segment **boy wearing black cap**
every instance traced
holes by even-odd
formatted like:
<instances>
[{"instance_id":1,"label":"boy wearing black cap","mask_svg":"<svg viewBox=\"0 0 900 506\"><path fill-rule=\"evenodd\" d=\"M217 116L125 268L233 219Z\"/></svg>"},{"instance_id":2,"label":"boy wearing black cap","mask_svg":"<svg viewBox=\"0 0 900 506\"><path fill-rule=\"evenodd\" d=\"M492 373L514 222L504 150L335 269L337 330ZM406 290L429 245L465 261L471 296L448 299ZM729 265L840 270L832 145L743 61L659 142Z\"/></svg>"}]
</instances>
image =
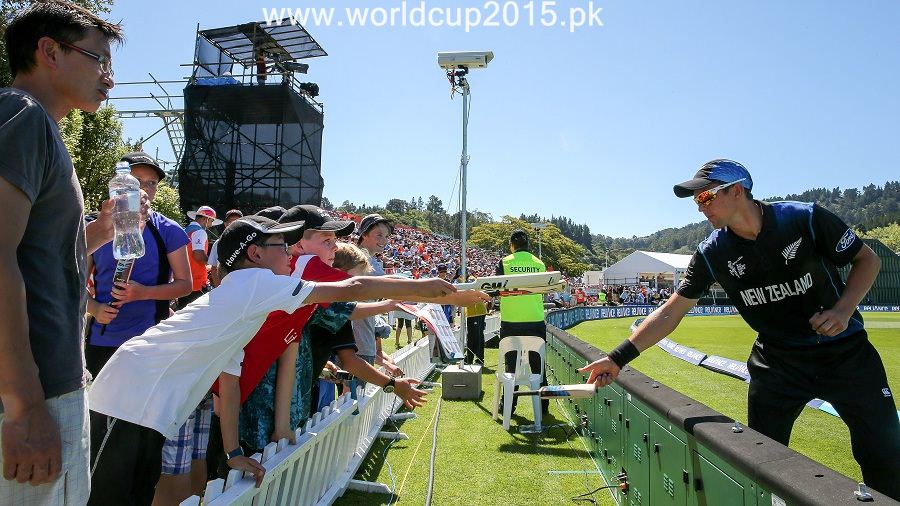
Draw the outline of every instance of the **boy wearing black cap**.
<instances>
[{"instance_id":1,"label":"boy wearing black cap","mask_svg":"<svg viewBox=\"0 0 900 506\"><path fill-rule=\"evenodd\" d=\"M91 409L112 417L108 439L113 440L117 426L144 438L147 427L167 437L173 436L203 398L221 371L240 376L243 348L272 311L294 312L305 304L381 297L416 298L447 297L453 300L472 301L486 297L481 292L461 291L439 280L420 281L368 278L353 278L339 283L316 283L300 281L290 276L290 257L287 252L288 243L297 241L296 232L304 223L278 223L259 216L248 216L237 220L226 229L219 241L220 266L228 272L217 289L203 295L167 320L123 344L111 358L94 382L91 393ZM92 449L95 466L118 466L107 471L122 474L121 484L111 481L109 487L96 491L98 503L114 502L133 495L130 477L136 475L133 464L129 467L105 458L99 460L101 448ZM233 457L232 467L251 472L261 481L263 468L251 459L245 459L228 448ZM158 467L144 471L158 476Z\"/></svg>"},{"instance_id":2,"label":"boy wearing black cap","mask_svg":"<svg viewBox=\"0 0 900 506\"><path fill-rule=\"evenodd\" d=\"M748 396L748 426L787 446L793 424L807 402L817 397L830 402L850 429L853 453L869 486L900 500L900 425L881 359L867 337L857 306L871 287L880 269L880 259L842 220L818 205L798 202L762 202L751 199L752 179L745 166L731 160L717 159L704 164L692 179L674 186L676 197L692 196L698 208L716 229L698 248L676 293L608 356L584 367L580 372L590 372L589 381L605 387L629 361L673 331L706 290L718 281L748 324L759 333L747 364L751 378ZM836 267L852 264L845 286Z\"/></svg>"},{"instance_id":3,"label":"boy wearing black cap","mask_svg":"<svg viewBox=\"0 0 900 506\"><path fill-rule=\"evenodd\" d=\"M316 255L324 262L329 265L333 262L336 249L337 238L349 236L355 229L354 221L335 220L325 211L317 206L309 205L299 205L286 210L280 221L304 221L304 225L302 235L297 243L291 245L290 251L293 257L294 264L303 255Z\"/></svg>"}]
</instances>

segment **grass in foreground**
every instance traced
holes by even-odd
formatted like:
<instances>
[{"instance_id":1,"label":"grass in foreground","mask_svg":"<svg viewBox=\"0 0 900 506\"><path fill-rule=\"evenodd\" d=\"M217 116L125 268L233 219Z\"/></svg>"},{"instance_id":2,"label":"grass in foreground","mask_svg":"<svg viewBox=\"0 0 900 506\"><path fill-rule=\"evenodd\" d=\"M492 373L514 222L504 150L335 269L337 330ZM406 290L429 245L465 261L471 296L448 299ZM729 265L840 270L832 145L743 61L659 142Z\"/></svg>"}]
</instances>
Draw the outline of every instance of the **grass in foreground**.
<instances>
[{"instance_id":1,"label":"grass in foreground","mask_svg":"<svg viewBox=\"0 0 900 506\"><path fill-rule=\"evenodd\" d=\"M578 436L566 436L561 428L555 428L541 435L522 435L517 432L518 425L532 424L533 416L530 399L520 398L509 432L504 431L500 422L491 420L491 405L498 354L496 349L488 349L482 377L483 395L479 401L442 401L439 423L432 505L467 504L514 506L549 505L573 505L571 498L604 485L599 474L549 474L548 471L597 471ZM407 441L398 441L387 451L387 462L391 465L396 483L397 497L348 491L336 504L349 505L424 504L427 491L434 419L441 390L438 386L429 396L428 405L415 411L419 418L401 423L399 428L411 438ZM378 439L357 474L356 479L378 481L391 486L392 481L385 461L382 457L385 442ZM551 402L551 414L543 419L543 425L567 423L559 407ZM607 490L594 493L598 505L614 505ZM385 342L385 349L393 348L392 340ZM389 423L384 430L394 430Z\"/></svg>"},{"instance_id":2,"label":"grass in foreground","mask_svg":"<svg viewBox=\"0 0 900 506\"><path fill-rule=\"evenodd\" d=\"M734 419L746 421L748 385L742 381L695 366L671 356L655 346L645 352L631 364L634 368ZM838 418L815 409L805 408L794 426L790 444L791 448L853 479L861 480L861 472L851 453L849 432L845 424ZM738 316L685 317L679 328L669 336L672 340L711 355L718 355L736 360L747 361L756 333ZM870 340L881 355L892 392L900 391L900 314L884 313L864 313L864 317ZM629 328L635 318L585 322L568 331L574 335L604 350L610 350L630 334Z\"/></svg>"}]
</instances>

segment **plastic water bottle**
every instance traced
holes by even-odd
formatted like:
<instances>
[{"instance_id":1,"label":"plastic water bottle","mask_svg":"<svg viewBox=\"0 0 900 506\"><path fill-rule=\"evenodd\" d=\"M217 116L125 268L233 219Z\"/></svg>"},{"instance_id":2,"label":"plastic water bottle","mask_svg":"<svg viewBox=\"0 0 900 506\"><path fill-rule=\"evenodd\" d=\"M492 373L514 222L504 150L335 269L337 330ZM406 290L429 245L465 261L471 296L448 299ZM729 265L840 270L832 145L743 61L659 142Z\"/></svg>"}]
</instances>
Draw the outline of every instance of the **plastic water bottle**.
<instances>
[{"instance_id":1,"label":"plastic water bottle","mask_svg":"<svg viewBox=\"0 0 900 506\"><path fill-rule=\"evenodd\" d=\"M142 257L145 252L145 247L140 226L140 201L141 197L139 181L131 175L131 170L127 162L119 162L115 167L116 175L109 181L109 191L110 197L114 202L113 216L115 233L113 243L113 255L118 260L136 259Z\"/></svg>"}]
</instances>

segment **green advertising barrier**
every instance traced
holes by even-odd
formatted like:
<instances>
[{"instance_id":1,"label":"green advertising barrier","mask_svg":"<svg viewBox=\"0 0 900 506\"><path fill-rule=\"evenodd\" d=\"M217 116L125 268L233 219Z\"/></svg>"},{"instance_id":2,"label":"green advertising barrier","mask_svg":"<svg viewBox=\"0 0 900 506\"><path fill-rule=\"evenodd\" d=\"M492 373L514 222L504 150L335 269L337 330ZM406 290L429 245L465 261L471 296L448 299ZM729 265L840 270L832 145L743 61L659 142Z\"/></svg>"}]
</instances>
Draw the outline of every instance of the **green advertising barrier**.
<instances>
[{"instance_id":1,"label":"green advertising barrier","mask_svg":"<svg viewBox=\"0 0 900 506\"><path fill-rule=\"evenodd\" d=\"M562 401L564 407L581 428L581 435L597 467L611 486L618 483L616 476L624 473L628 491L612 489L619 506L695 505L702 506L858 505L857 484L848 478L742 425L736 425L735 421L627 366L612 385L599 389L593 398ZM549 384L583 383L588 378L575 370L605 355L602 351L553 326L548 324L546 372ZM900 504L874 491L870 490L872 502L879 504Z\"/></svg>"}]
</instances>

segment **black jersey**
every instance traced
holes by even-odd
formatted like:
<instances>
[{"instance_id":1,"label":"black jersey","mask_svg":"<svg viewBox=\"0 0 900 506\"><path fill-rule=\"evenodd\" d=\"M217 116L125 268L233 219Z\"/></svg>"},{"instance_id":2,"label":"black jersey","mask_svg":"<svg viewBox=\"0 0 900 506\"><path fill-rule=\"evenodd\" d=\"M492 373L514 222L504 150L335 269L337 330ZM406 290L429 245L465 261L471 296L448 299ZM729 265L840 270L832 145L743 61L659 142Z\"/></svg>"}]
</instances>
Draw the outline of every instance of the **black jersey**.
<instances>
[{"instance_id":1,"label":"black jersey","mask_svg":"<svg viewBox=\"0 0 900 506\"><path fill-rule=\"evenodd\" d=\"M776 342L792 345L808 345L849 336L863 329L863 318L855 310L845 331L834 337L819 336L810 326L809 319L819 310L832 308L843 293L844 287L836 268L848 264L863 246L862 240L837 216L816 204L794 202L759 203L764 214L762 229L755 240L744 239L725 228L716 230L699 246L690 263L683 282L676 291L679 295L696 300L716 281L722 286L746 322L757 331L762 342Z\"/></svg>"}]
</instances>

